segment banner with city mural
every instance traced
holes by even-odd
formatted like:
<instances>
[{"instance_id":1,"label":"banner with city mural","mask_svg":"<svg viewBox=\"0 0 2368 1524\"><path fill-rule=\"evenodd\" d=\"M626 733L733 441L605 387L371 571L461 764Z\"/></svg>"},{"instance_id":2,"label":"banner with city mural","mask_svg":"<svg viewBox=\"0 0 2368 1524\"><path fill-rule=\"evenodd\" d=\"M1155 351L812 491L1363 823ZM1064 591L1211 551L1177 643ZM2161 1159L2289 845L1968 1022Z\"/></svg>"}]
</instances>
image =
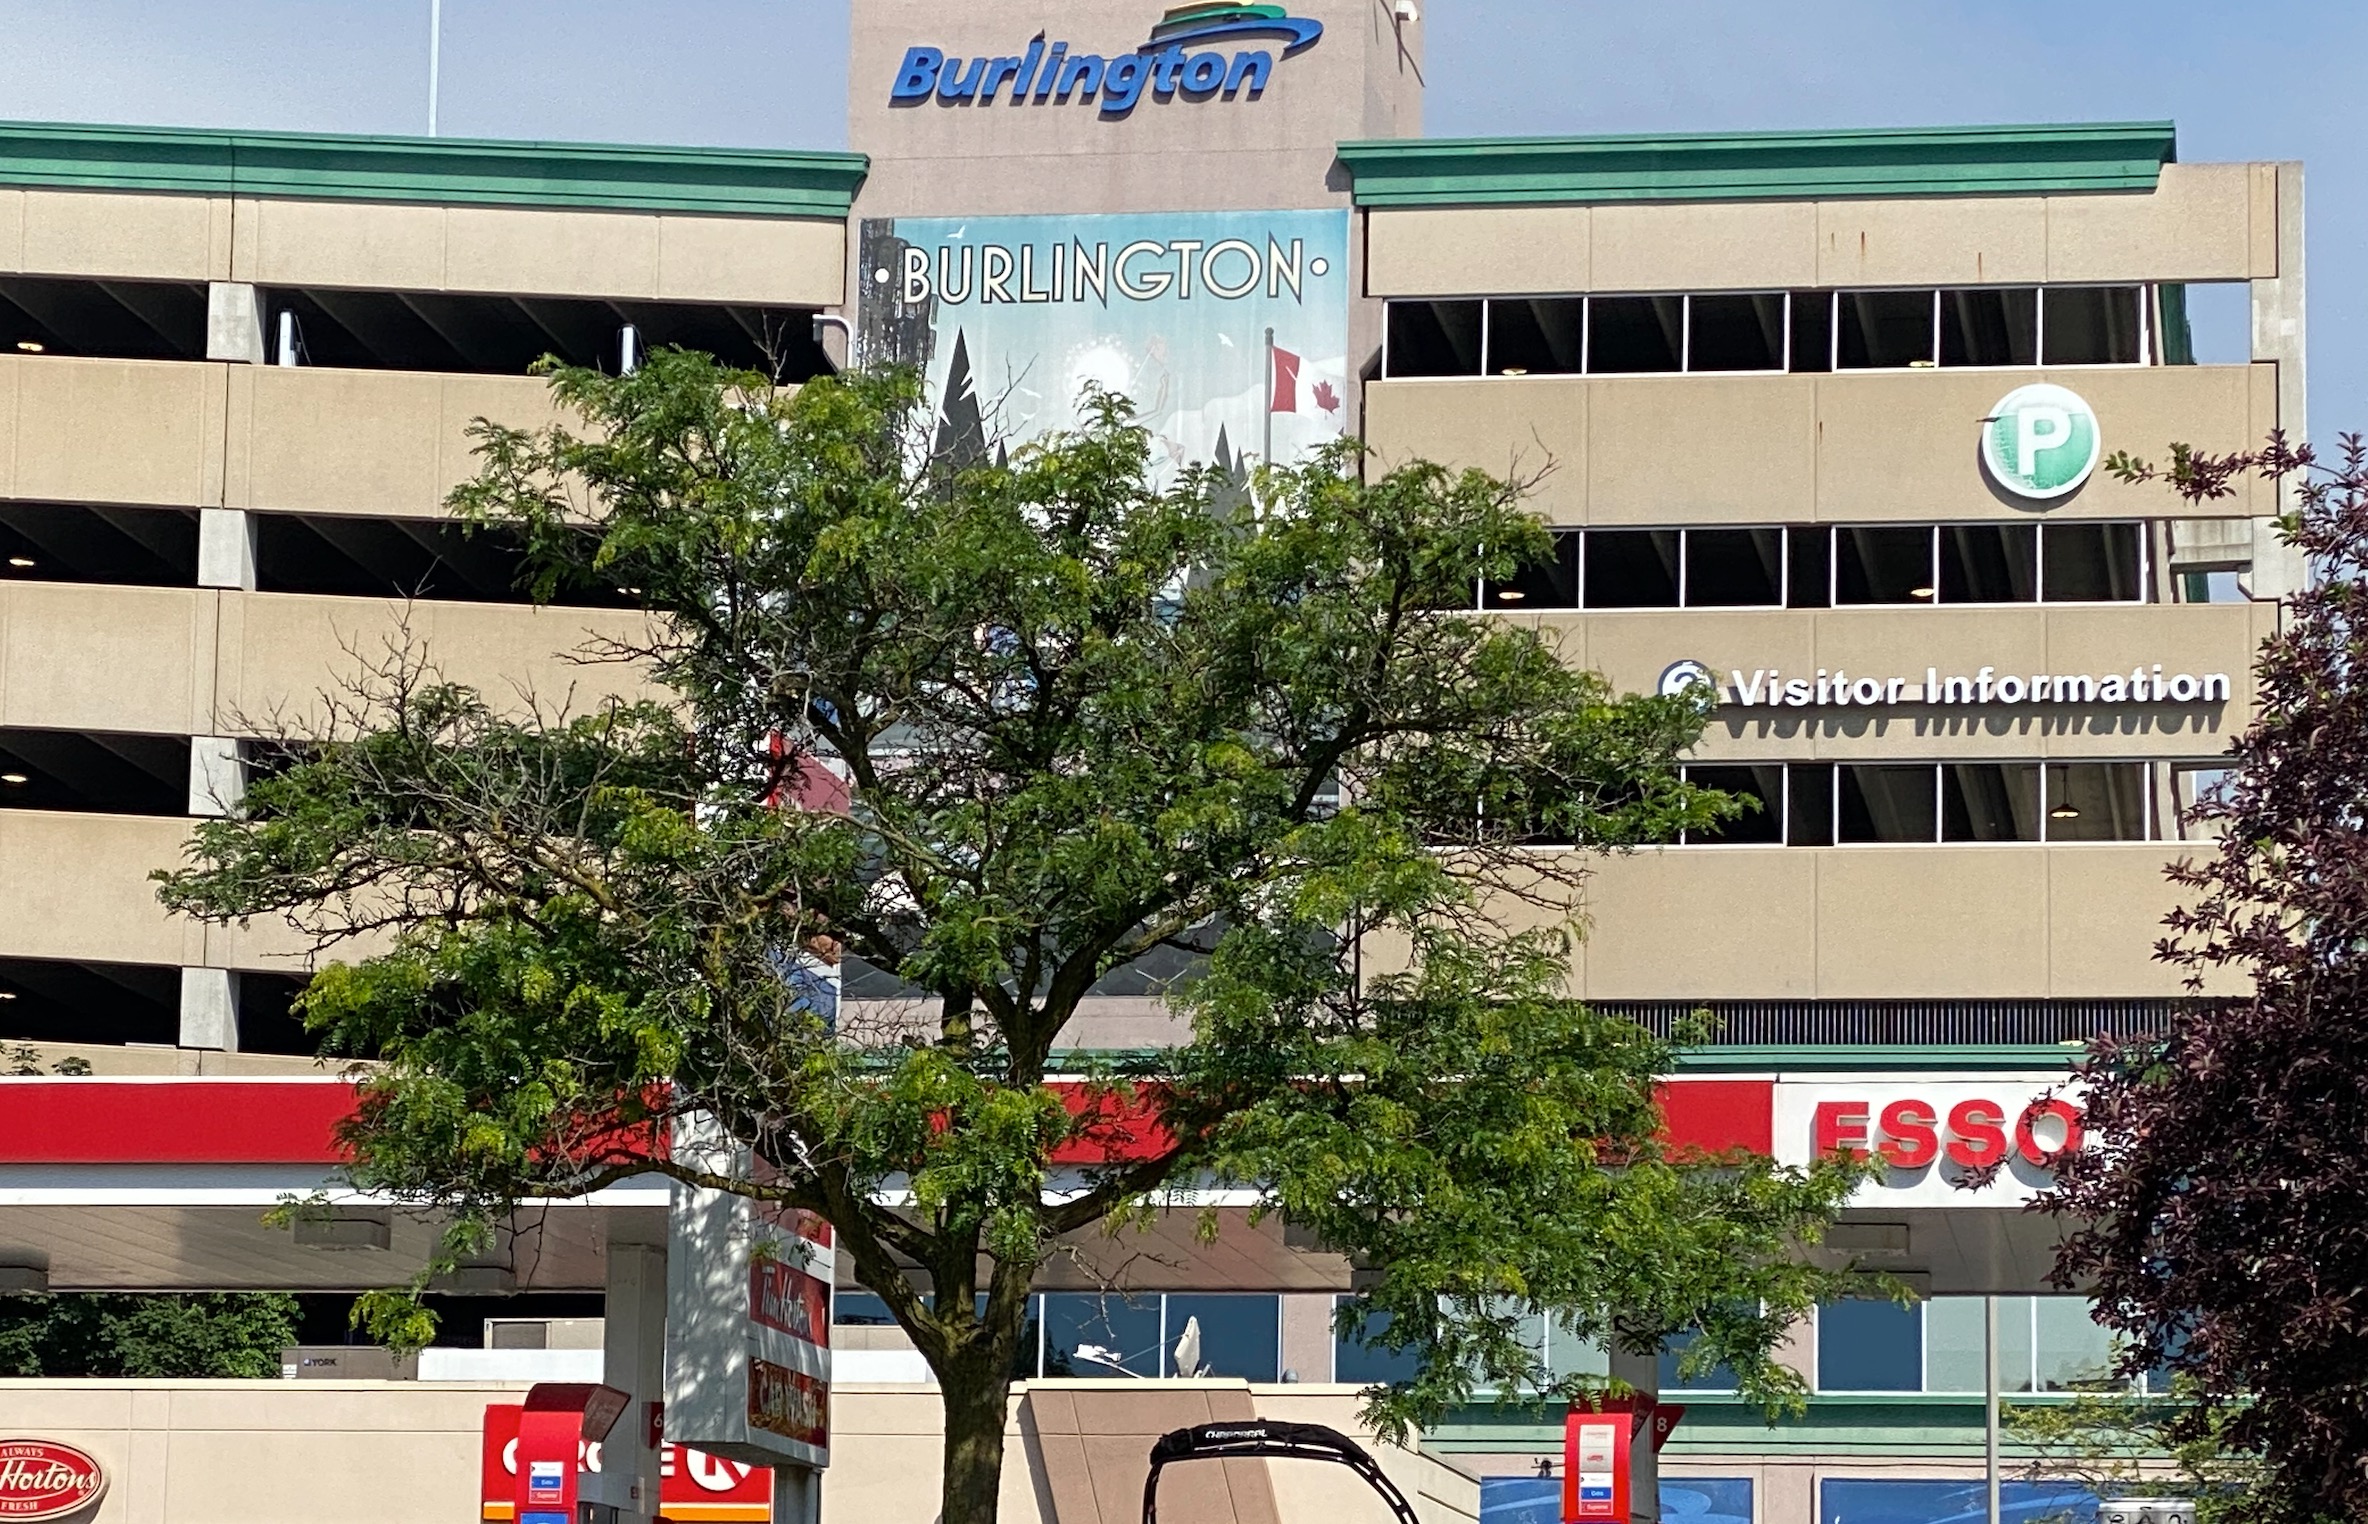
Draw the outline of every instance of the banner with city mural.
<instances>
[{"instance_id":1,"label":"banner with city mural","mask_svg":"<svg viewBox=\"0 0 2368 1524\"><path fill-rule=\"evenodd\" d=\"M904 363L922 370L936 421L934 448L950 458L990 454L1074 423L1088 383L1131 397L1152 435L1155 464L1163 478L1186 466L1209 463L1238 472L1263 456L1288 463L1341 436L1347 423L1348 212L1323 210L868 220L862 225L858 356L865 364Z\"/></svg>"}]
</instances>

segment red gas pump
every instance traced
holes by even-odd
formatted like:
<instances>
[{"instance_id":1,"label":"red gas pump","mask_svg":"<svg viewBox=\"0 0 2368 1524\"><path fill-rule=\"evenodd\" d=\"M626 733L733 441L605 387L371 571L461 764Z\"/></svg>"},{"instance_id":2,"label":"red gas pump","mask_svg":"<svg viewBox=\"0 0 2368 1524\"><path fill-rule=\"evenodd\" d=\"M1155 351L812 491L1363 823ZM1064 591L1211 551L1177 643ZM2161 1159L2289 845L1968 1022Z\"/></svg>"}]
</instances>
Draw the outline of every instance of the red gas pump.
<instances>
[{"instance_id":1,"label":"red gas pump","mask_svg":"<svg viewBox=\"0 0 2368 1524\"><path fill-rule=\"evenodd\" d=\"M578 1383L539 1383L527 1392L519 1420L513 1517L517 1524L606 1524L598 1515L613 1516L615 1510L579 1500L578 1456L581 1442L602 1442L631 1401L627 1393L605 1385Z\"/></svg>"}]
</instances>

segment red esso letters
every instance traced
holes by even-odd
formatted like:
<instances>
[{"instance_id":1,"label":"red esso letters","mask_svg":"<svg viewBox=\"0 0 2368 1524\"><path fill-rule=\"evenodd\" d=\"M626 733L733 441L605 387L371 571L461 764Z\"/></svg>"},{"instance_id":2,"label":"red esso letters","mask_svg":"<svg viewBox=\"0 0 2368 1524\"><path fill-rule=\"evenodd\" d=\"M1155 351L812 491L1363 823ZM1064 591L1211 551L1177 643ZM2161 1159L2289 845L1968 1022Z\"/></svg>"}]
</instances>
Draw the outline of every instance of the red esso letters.
<instances>
[{"instance_id":1,"label":"red esso letters","mask_svg":"<svg viewBox=\"0 0 2368 1524\"><path fill-rule=\"evenodd\" d=\"M2062 1156L2081 1148L2083 1137L2079 1108L2066 1099L2051 1097L2030 1101L2010 1117L2009 1107L1988 1099L1964 1099L1946 1108L1911 1097L1880 1104L1862 1100L1827 1100L1816 1103L1812 1117L1812 1154L1819 1159L1838 1152L1859 1160L1873 1153L1898 1170L1920 1170L1943 1158L1965 1168L1982 1168L2005 1163L2009 1150L2034 1167L2051 1169Z\"/></svg>"}]
</instances>

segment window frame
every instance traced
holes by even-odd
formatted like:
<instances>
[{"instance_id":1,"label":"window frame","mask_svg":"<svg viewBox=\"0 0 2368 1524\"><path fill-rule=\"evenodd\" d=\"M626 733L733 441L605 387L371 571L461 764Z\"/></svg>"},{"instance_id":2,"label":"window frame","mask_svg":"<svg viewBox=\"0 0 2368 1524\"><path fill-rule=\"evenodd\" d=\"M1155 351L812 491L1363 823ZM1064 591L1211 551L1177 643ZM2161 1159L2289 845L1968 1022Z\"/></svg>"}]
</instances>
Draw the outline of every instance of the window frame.
<instances>
[{"instance_id":1,"label":"window frame","mask_svg":"<svg viewBox=\"0 0 2368 1524\"><path fill-rule=\"evenodd\" d=\"M2107 848L2201 839L2163 834L2173 826L2164 820L2161 793L2165 787L2175 788L2182 773L2206 771L2209 765L2156 758L2100 757L2035 757L2018 755L2005 757L1870 760L1764 759L1746 757L1692 758L1681 764L1681 777L1691 783L1694 767L1777 767L1782 775L1778 800L1779 840L1772 842L1692 840L1689 833L1659 846L1663 849L1723 851L1792 849L1797 846L1839 849L2066 849ZM1945 769L1956 765L2036 767L2038 774L2038 836L2006 840L1951 840L1946 837ZM1843 840L1840 836L1842 769L1857 766L1928 768L1932 777L1934 832L1932 838L1897 841ZM2142 835L2126 838L2061 838L2051 834L2050 768L2080 765L2123 765L2141 769ZM1803 766L1828 767L1827 817L1834 840L1824 843L1796 843L1792 840L1794 771ZM1539 849L1563 852L1563 846Z\"/></svg>"}]
</instances>

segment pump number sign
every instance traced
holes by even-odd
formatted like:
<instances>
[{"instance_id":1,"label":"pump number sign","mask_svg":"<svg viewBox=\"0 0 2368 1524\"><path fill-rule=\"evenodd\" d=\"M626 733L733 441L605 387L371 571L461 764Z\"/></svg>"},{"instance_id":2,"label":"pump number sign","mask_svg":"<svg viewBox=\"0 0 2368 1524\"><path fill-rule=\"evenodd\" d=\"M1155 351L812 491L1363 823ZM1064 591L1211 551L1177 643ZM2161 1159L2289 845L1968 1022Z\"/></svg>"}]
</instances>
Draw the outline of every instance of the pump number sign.
<instances>
[{"instance_id":1,"label":"pump number sign","mask_svg":"<svg viewBox=\"0 0 2368 1524\"><path fill-rule=\"evenodd\" d=\"M2089 478L2100 459L2101 433L2095 413L2081 397L2063 386L2042 383L2020 386L2006 395L1982 422L1981 455L1988 474L2004 491L2025 499L2048 501L2071 494Z\"/></svg>"}]
</instances>

